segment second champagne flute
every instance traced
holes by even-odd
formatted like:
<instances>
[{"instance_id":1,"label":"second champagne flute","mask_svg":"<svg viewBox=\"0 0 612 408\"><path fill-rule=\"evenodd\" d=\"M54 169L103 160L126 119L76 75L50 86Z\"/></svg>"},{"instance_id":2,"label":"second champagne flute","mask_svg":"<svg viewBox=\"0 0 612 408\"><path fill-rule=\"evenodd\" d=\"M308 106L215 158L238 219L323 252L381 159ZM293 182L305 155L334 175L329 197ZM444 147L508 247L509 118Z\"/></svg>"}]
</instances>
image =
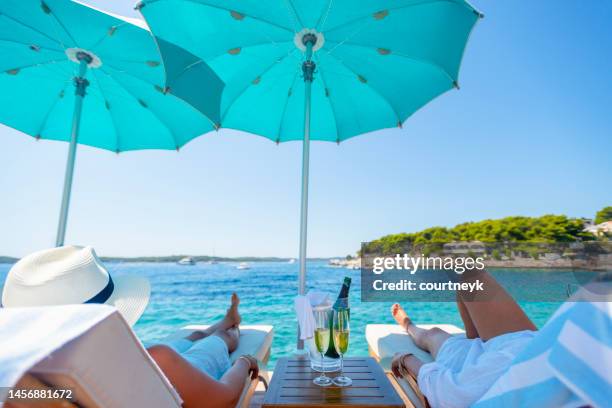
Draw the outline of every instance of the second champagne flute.
<instances>
[{"instance_id":1,"label":"second champagne flute","mask_svg":"<svg viewBox=\"0 0 612 408\"><path fill-rule=\"evenodd\" d=\"M344 375L343 376L344 362L344 354L348 351L350 330L349 319L349 310L340 308L339 310L334 310L333 317L333 334L336 351L340 356L341 360L341 367L340 376L334 378L333 381L334 384L341 387L352 385L352 380Z\"/></svg>"}]
</instances>

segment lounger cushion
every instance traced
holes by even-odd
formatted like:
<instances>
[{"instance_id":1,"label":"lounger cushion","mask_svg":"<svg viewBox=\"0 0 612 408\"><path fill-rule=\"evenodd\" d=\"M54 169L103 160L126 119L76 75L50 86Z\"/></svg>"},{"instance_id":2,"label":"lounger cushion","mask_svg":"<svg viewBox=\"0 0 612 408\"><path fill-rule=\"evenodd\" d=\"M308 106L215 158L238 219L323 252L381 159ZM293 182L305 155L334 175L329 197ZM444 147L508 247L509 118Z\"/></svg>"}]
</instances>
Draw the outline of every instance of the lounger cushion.
<instances>
[{"instance_id":1,"label":"lounger cushion","mask_svg":"<svg viewBox=\"0 0 612 408\"><path fill-rule=\"evenodd\" d=\"M398 352L407 353L412 353L423 361L428 362L434 361L432 356L427 352L417 347L403 328L396 324L371 324L366 326L366 339L370 349L373 354L378 357L383 368L388 371L390 370L390 363L394 354ZM453 325L444 324L438 325L418 325L418 327L426 329L437 327L453 334L463 333L463 330Z\"/></svg>"},{"instance_id":2,"label":"lounger cushion","mask_svg":"<svg viewBox=\"0 0 612 408\"><path fill-rule=\"evenodd\" d=\"M245 325L240 327L240 339L238 348L230 355L232 362L244 354L249 354L253 356L261 362L266 364L267 355L271 346L273 338L273 326L265 325ZM204 330L210 326L206 325L190 325L182 328L165 339L166 341L187 336L192 332L198 330Z\"/></svg>"}]
</instances>

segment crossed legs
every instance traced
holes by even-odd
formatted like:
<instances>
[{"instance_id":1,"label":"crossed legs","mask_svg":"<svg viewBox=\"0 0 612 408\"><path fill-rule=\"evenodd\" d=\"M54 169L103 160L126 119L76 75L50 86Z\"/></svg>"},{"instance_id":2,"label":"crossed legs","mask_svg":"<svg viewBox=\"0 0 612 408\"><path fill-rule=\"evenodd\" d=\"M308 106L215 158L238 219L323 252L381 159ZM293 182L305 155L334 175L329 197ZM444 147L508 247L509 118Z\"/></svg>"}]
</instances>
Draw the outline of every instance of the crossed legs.
<instances>
[{"instance_id":1,"label":"crossed legs","mask_svg":"<svg viewBox=\"0 0 612 408\"><path fill-rule=\"evenodd\" d=\"M224 318L218 322L201 331L200 330L192 332L186 339L194 342L212 335L217 336L226 342L230 354L238 347L239 331L238 327L241 321L241 317L238 311L239 299L235 292L231 297L231 305L228 309Z\"/></svg>"},{"instance_id":2,"label":"crossed legs","mask_svg":"<svg viewBox=\"0 0 612 408\"><path fill-rule=\"evenodd\" d=\"M179 393L184 402L183 406L188 408L207 407L229 407L235 405L242 391L247 374L251 372L257 373L257 362L252 357L240 360L235 364L217 381L195 367L181 355L168 346L164 345L156 345L146 349ZM236 294L232 294L231 305L223 319L204 330L191 332L185 339L193 343L210 336L217 336L226 343L229 353L233 352L238 347L239 337L239 325L242 319L238 311L239 299Z\"/></svg>"}]
</instances>

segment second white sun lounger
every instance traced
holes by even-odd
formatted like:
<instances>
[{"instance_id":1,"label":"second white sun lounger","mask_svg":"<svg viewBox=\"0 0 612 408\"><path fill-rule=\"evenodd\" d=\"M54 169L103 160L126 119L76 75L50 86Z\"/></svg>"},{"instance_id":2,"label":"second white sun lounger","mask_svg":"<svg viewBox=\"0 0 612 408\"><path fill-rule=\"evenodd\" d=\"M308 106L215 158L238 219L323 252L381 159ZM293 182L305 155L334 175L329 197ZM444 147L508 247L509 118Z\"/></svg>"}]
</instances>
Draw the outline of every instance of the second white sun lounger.
<instances>
[{"instance_id":1,"label":"second white sun lounger","mask_svg":"<svg viewBox=\"0 0 612 408\"><path fill-rule=\"evenodd\" d=\"M411 353L426 363L434 360L430 354L416 346L409 335L398 324L371 324L366 326L366 338L371 356L377 359L391 381L396 387L404 399L407 407L423 408L427 406L425 399L418 389L416 383L410 379L402 379L396 378L391 372L391 362L395 353ZM438 325L419 325L417 326L426 329L437 327L446 331L452 334L460 334L464 331L454 325L444 324Z\"/></svg>"}]
</instances>

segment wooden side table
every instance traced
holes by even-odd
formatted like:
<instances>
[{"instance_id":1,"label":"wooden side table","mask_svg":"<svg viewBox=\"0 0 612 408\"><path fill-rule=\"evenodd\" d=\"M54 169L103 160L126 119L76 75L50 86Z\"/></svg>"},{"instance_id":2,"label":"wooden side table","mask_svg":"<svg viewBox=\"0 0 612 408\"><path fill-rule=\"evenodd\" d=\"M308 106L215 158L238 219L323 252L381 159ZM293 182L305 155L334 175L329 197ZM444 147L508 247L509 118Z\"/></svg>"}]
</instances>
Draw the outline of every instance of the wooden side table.
<instances>
[{"instance_id":1,"label":"wooden side table","mask_svg":"<svg viewBox=\"0 0 612 408\"><path fill-rule=\"evenodd\" d=\"M312 383L313 378L321 374L310 369L310 360L306 357L299 357L283 358L279 359L276 365L269 388L264 397L262 408L289 407L306 407L310 408L337 407L397 408L404 408L405 406L402 400L398 395L382 369L372 357L360 357L344 358L344 373L354 381L350 387L338 387L334 385L326 387L320 387ZM339 373L327 373L332 377Z\"/></svg>"}]
</instances>

